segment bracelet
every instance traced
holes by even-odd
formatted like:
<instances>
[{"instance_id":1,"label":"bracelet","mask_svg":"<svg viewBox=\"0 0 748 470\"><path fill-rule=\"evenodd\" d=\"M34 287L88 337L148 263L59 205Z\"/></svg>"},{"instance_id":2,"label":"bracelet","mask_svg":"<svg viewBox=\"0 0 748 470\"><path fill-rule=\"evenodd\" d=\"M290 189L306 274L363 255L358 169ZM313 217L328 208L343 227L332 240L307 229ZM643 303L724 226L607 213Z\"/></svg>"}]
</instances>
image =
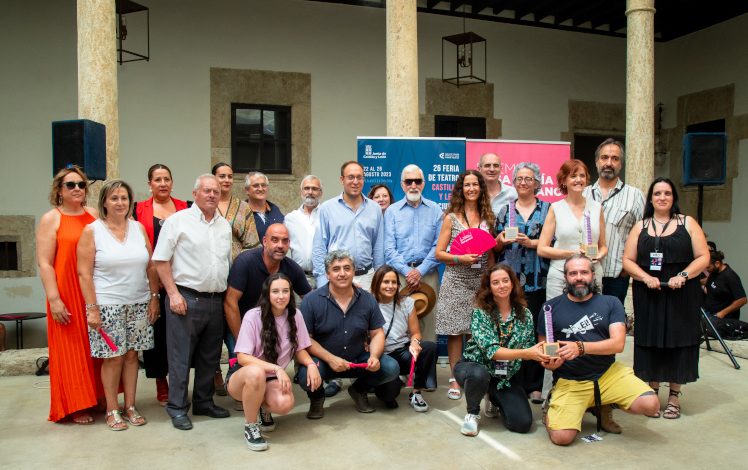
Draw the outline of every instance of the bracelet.
<instances>
[{"instance_id":1,"label":"bracelet","mask_svg":"<svg viewBox=\"0 0 748 470\"><path fill-rule=\"evenodd\" d=\"M160 293L156 292L151 292L150 297L151 295L151 299L156 298L156 299L160 299Z\"/></svg>"},{"instance_id":2,"label":"bracelet","mask_svg":"<svg viewBox=\"0 0 748 470\"><path fill-rule=\"evenodd\" d=\"M421 345L422 343L423 342L419 339L415 338L411 338L411 342L415 341L418 345Z\"/></svg>"},{"instance_id":3,"label":"bracelet","mask_svg":"<svg viewBox=\"0 0 748 470\"><path fill-rule=\"evenodd\" d=\"M581 356L585 354L585 347L583 342L581 341L576 341L576 344L578 348L579 354L579 356Z\"/></svg>"},{"instance_id":4,"label":"bracelet","mask_svg":"<svg viewBox=\"0 0 748 470\"><path fill-rule=\"evenodd\" d=\"M97 304L85 304L85 308L86 312L90 311L88 310L99 309L99 305Z\"/></svg>"},{"instance_id":5,"label":"bracelet","mask_svg":"<svg viewBox=\"0 0 748 470\"><path fill-rule=\"evenodd\" d=\"M316 368L317 366L317 364L313 361L310 362L306 364L303 365L306 367L308 367L314 365Z\"/></svg>"},{"instance_id":6,"label":"bracelet","mask_svg":"<svg viewBox=\"0 0 748 470\"><path fill-rule=\"evenodd\" d=\"M458 258L458 256L453 256L453 264L456 265L459 263Z\"/></svg>"}]
</instances>

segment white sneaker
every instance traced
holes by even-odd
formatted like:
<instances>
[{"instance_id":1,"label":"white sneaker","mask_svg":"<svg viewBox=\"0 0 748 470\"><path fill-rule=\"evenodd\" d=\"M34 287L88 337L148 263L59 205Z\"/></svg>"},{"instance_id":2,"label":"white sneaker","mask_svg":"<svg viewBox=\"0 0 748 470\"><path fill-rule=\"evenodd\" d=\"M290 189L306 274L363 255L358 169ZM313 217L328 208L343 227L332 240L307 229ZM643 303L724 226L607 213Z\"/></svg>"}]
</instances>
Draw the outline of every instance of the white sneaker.
<instances>
[{"instance_id":1,"label":"white sneaker","mask_svg":"<svg viewBox=\"0 0 748 470\"><path fill-rule=\"evenodd\" d=\"M409 394L409 402L416 412L425 412L430 408L423 398L420 392L413 392Z\"/></svg>"},{"instance_id":2,"label":"white sneaker","mask_svg":"<svg viewBox=\"0 0 748 470\"><path fill-rule=\"evenodd\" d=\"M494 418L498 416L499 412L498 407L491 402L487 394L485 397L485 402L484 415L488 418Z\"/></svg>"},{"instance_id":3,"label":"white sneaker","mask_svg":"<svg viewBox=\"0 0 748 470\"><path fill-rule=\"evenodd\" d=\"M465 417L463 424L461 428L461 434L468 436L476 436L478 433L478 422L481 416L468 413Z\"/></svg>"}]
</instances>

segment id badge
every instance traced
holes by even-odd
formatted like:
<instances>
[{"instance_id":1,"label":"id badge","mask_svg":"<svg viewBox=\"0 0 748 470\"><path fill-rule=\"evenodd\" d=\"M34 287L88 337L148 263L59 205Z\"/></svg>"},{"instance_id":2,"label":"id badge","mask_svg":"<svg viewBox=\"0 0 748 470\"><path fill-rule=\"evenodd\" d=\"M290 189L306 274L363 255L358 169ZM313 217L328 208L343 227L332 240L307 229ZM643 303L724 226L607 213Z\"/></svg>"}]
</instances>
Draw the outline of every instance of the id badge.
<instances>
[{"instance_id":1,"label":"id badge","mask_svg":"<svg viewBox=\"0 0 748 470\"><path fill-rule=\"evenodd\" d=\"M650 252L650 271L661 271L662 269L663 258L663 254L658 252Z\"/></svg>"},{"instance_id":2,"label":"id badge","mask_svg":"<svg viewBox=\"0 0 748 470\"><path fill-rule=\"evenodd\" d=\"M470 268L475 269L480 269L481 267L481 263L475 263L470 266Z\"/></svg>"},{"instance_id":3,"label":"id badge","mask_svg":"<svg viewBox=\"0 0 748 470\"><path fill-rule=\"evenodd\" d=\"M506 377L508 374L508 365L509 361L503 360L496 360L498 361L493 361L494 363L494 370L496 375Z\"/></svg>"}]
</instances>

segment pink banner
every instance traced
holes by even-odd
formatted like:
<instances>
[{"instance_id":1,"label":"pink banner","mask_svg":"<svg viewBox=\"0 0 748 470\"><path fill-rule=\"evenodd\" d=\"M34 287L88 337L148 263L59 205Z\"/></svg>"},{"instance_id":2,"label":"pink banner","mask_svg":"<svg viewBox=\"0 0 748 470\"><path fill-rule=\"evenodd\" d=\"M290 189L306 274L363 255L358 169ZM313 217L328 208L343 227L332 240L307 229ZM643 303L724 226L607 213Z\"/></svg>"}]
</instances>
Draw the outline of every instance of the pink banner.
<instances>
[{"instance_id":1,"label":"pink banner","mask_svg":"<svg viewBox=\"0 0 748 470\"><path fill-rule=\"evenodd\" d=\"M502 160L502 170L501 181L502 185L513 185L512 176L516 163L528 161L536 164L540 167L542 182L542 186L538 195L540 199L550 202L554 202L564 197L558 189L555 179L556 174L564 161L570 159L570 142L521 141L499 140L466 140L466 169L477 169L480 156L486 153L496 153Z\"/></svg>"}]
</instances>

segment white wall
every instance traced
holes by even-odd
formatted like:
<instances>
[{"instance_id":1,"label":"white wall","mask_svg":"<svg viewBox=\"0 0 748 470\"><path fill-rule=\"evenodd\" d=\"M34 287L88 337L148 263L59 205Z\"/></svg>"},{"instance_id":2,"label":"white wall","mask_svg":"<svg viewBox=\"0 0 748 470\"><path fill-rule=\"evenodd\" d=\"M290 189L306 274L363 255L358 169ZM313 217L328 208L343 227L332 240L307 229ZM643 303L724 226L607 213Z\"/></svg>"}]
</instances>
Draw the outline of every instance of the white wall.
<instances>
[{"instance_id":1,"label":"white wall","mask_svg":"<svg viewBox=\"0 0 748 470\"><path fill-rule=\"evenodd\" d=\"M209 67L224 67L311 73L312 79L312 171L320 176L328 197L339 192L338 167L343 160L354 159L356 135L385 135L385 10L294 0L148 0L151 16L151 61L119 66L120 176L133 183L139 197L146 197L146 168L157 161L168 164L174 172L176 196L187 197L194 177L209 169ZM0 173L0 213L39 215L49 208L46 201L51 167L50 121L77 117L76 13L74 0L5 0L0 21L0 54L3 72L0 76L0 161L6 170ZM503 120L504 138L554 140L568 128L568 99L624 103L625 99L625 39L621 39L470 20L467 27L488 39L488 78L495 86L494 116ZM423 84L426 78L441 78L441 37L462 31L461 19L419 13L418 24L421 108L424 112ZM0 280L0 297L4 311L43 310L43 294L38 279ZM658 45L658 73L674 82L678 73L664 73L681 66L681 46L674 44L671 63L660 58L670 50ZM699 89L712 86L721 74L714 71L715 78L699 85ZM30 322L27 332L44 327ZM677 84L678 94L691 84ZM704 32L688 40L697 43ZM28 345L45 341L35 337ZM737 37L738 26L729 30ZM746 93L739 84L736 93ZM748 84L744 74L739 83ZM709 42L720 42L709 35Z\"/></svg>"}]
</instances>

